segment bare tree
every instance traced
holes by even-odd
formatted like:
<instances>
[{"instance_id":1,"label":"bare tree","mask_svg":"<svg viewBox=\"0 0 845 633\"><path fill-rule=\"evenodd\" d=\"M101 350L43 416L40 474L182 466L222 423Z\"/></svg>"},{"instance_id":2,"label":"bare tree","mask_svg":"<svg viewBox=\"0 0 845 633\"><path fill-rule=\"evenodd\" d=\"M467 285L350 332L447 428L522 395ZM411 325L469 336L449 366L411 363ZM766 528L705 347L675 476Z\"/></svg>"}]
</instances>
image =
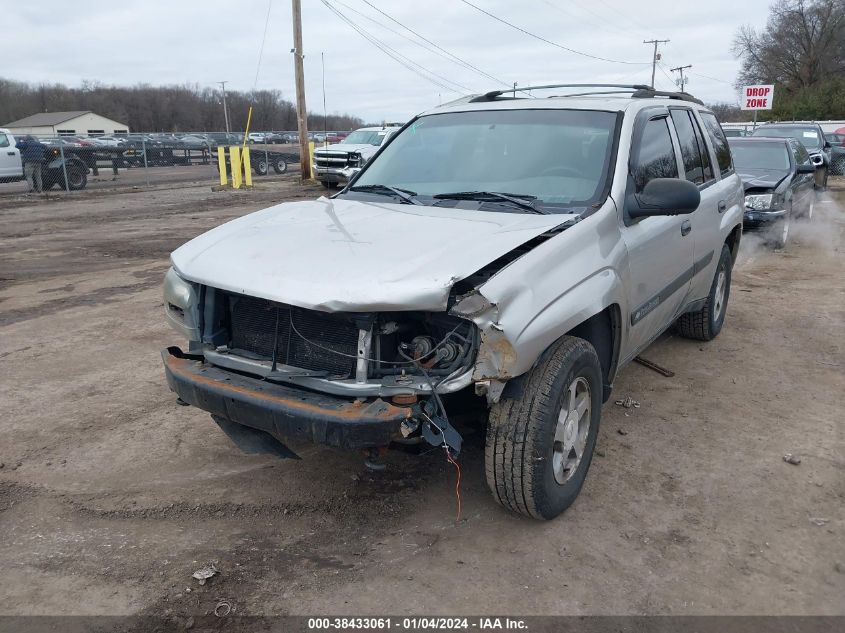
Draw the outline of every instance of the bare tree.
<instances>
[{"instance_id":1,"label":"bare tree","mask_svg":"<svg viewBox=\"0 0 845 633\"><path fill-rule=\"evenodd\" d=\"M778 0L771 8L766 27L761 32L747 25L740 28L735 36L733 52L743 60L737 83L738 86L757 83L777 83L790 93L814 86L832 76L845 74L845 0Z\"/></svg>"}]
</instances>

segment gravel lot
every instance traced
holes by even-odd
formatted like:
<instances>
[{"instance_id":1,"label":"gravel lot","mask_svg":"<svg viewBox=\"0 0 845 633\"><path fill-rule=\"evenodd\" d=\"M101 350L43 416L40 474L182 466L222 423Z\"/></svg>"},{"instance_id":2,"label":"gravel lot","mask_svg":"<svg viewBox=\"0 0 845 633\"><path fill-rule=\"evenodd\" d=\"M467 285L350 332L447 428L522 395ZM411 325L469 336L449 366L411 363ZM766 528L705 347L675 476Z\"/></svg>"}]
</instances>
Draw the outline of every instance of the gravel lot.
<instances>
[{"instance_id":1,"label":"gravel lot","mask_svg":"<svg viewBox=\"0 0 845 633\"><path fill-rule=\"evenodd\" d=\"M393 453L386 473L368 474L360 456L305 446L301 461L242 455L202 411L177 406L164 381L158 350L178 341L163 319L160 286L170 250L210 227L278 201L320 194L287 178L264 181L254 191L211 193L208 184L141 191L90 191L45 201L0 197L0 463L0 614L208 614L222 596L241 614L492 613L523 614L845 614L845 437L843 430L845 295L843 264L845 178L834 179L811 224L794 226L794 239L784 252L769 251L755 235L745 236L724 331L716 341L705 345L666 334L643 355L677 372L669 379L636 364L625 369L605 410L596 458L579 501L558 520L543 524L508 514L495 504L484 483L482 437L469 438L462 458L464 522L455 523L454 472L439 450L419 458ZM190 574L212 560L221 574L200 588ZM629 410L613 404L628 395L642 404ZM784 453L800 455L800 466L784 462Z\"/></svg>"}]
</instances>

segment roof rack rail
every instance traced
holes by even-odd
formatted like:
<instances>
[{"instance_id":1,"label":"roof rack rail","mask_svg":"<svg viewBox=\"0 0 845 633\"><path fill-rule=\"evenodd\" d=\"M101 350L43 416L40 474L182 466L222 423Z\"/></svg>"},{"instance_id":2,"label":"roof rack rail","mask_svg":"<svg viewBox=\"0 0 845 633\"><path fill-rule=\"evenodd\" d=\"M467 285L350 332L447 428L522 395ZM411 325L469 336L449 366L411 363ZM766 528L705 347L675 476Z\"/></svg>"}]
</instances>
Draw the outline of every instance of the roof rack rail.
<instances>
[{"instance_id":1,"label":"roof rack rail","mask_svg":"<svg viewBox=\"0 0 845 633\"><path fill-rule=\"evenodd\" d=\"M702 101L685 92L673 92L656 90L650 86L641 84L623 84L586 83L582 84L556 84L520 87L515 90L495 90L473 98L468 102L477 102L492 101L498 98L512 99L517 97L503 97L508 93L517 91L524 93L533 90L542 90L560 88L612 88L618 90L606 91L594 91L563 95L555 95L561 97L570 97L609 94L622 94L630 92L632 98L641 98L664 97L692 102L703 105Z\"/></svg>"},{"instance_id":2,"label":"roof rack rail","mask_svg":"<svg viewBox=\"0 0 845 633\"><path fill-rule=\"evenodd\" d=\"M701 105L705 104L700 100L690 94L685 92L663 91L655 90L651 88L637 91L632 94L632 98L643 98L664 97L691 102Z\"/></svg>"},{"instance_id":3,"label":"roof rack rail","mask_svg":"<svg viewBox=\"0 0 845 633\"><path fill-rule=\"evenodd\" d=\"M635 91L645 89L651 89L649 86L636 84L635 85L623 84L584 83L578 84L557 84L517 87L515 91L524 93L533 90L538 90L560 88L617 88ZM476 97L471 102L491 101L508 93L514 92L514 89L505 89L492 91Z\"/></svg>"}]
</instances>

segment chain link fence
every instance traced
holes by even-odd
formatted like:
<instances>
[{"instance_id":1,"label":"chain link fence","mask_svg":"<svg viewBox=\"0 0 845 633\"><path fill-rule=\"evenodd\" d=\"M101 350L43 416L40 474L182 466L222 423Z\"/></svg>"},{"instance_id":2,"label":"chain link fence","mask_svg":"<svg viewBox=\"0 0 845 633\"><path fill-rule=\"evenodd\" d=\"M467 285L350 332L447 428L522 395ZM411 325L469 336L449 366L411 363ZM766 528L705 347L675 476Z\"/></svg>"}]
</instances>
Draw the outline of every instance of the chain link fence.
<instances>
[{"instance_id":1,"label":"chain link fence","mask_svg":"<svg viewBox=\"0 0 845 633\"><path fill-rule=\"evenodd\" d=\"M39 175L42 192L63 191L69 193L90 189L103 189L124 187L141 188L155 188L182 185L189 182L207 182L212 185L219 181L217 147L244 146L250 149L253 177L292 177L298 173L299 157L298 133L290 131L252 131L247 138L238 133L216 132L101 134L82 135L72 134L29 134L22 132L0 130L0 196L14 196L39 192Z\"/></svg>"}]
</instances>

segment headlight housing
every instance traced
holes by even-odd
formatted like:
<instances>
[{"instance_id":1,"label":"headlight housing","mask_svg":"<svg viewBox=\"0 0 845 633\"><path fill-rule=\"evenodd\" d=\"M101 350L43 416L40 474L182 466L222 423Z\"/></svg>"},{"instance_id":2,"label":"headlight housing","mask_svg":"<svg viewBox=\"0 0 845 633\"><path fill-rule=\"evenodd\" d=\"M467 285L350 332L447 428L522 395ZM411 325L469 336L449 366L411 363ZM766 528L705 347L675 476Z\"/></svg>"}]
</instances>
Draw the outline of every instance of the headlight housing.
<instances>
[{"instance_id":1,"label":"headlight housing","mask_svg":"<svg viewBox=\"0 0 845 633\"><path fill-rule=\"evenodd\" d=\"M180 334L190 341L200 341L199 325L198 288L197 284L184 280L176 272L172 266L166 273L164 281L163 295L165 314L169 324Z\"/></svg>"},{"instance_id":2,"label":"headlight housing","mask_svg":"<svg viewBox=\"0 0 845 633\"><path fill-rule=\"evenodd\" d=\"M745 196L745 208L751 210L768 210L772 208L773 204L773 194L754 194Z\"/></svg>"}]
</instances>

